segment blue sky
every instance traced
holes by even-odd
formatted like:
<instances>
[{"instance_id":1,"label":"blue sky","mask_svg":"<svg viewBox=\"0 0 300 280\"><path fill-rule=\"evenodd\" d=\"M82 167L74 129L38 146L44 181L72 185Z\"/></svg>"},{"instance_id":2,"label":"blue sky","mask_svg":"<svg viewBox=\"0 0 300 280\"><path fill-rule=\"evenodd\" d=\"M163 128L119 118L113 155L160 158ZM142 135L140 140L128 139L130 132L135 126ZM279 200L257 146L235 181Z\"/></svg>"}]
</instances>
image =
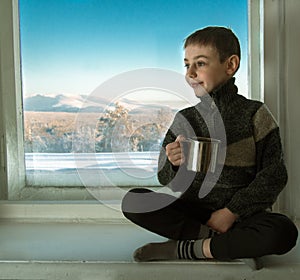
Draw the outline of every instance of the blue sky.
<instances>
[{"instance_id":1,"label":"blue sky","mask_svg":"<svg viewBox=\"0 0 300 280\"><path fill-rule=\"evenodd\" d=\"M104 81L120 73L140 68L155 67L173 70L184 74L183 53L182 46L184 38L197 29L210 25L219 25L230 27L240 39L242 51L242 64L236 79L241 91L245 91L247 87L247 0L102 0L20 0L20 22L23 82L23 91L25 95L38 94L87 94Z\"/></svg>"}]
</instances>

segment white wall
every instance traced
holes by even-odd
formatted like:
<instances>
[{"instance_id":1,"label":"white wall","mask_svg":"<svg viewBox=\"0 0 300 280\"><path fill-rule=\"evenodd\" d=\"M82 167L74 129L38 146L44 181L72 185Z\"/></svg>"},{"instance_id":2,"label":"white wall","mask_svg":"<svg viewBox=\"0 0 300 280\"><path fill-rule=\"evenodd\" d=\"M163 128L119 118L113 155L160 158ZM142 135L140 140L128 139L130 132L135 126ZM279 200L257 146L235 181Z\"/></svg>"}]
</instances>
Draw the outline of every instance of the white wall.
<instances>
[{"instance_id":1,"label":"white wall","mask_svg":"<svg viewBox=\"0 0 300 280\"><path fill-rule=\"evenodd\" d=\"M300 27L300 19L299 15L300 7L300 0L287 0L285 7L285 20L286 24L285 28L286 40L286 84L285 86L286 90L284 94L286 94L286 132L287 162L289 170L289 187L293 190L290 194L290 198L287 201L291 200L290 212L299 218L300 216L300 205L299 201L300 195L300 144L300 75Z\"/></svg>"},{"instance_id":2,"label":"white wall","mask_svg":"<svg viewBox=\"0 0 300 280\"><path fill-rule=\"evenodd\" d=\"M300 197L300 191L299 187L300 183L300 110L300 55L299 51L300 41L300 19L299 15L300 7L300 0L265 0L264 3L264 65L265 69L264 80L265 101L277 119L279 123L284 146L286 163L288 168L289 178L288 185L280 197L279 209L287 213L295 218L300 218L300 204L298 200Z\"/></svg>"}]
</instances>

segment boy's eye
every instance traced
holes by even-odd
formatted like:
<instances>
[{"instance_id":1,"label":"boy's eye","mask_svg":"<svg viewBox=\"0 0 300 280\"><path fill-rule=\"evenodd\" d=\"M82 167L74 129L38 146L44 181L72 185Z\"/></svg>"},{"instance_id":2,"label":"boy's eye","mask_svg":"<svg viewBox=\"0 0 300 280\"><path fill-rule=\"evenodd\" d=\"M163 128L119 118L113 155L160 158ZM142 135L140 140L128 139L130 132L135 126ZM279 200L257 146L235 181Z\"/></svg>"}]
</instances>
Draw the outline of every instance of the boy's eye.
<instances>
[{"instance_id":1,"label":"boy's eye","mask_svg":"<svg viewBox=\"0 0 300 280\"><path fill-rule=\"evenodd\" d=\"M207 64L203 61L197 61L199 62L195 62L193 66L196 67L202 67L206 65ZM190 64L187 64L187 63L183 66L187 69L191 68L190 67Z\"/></svg>"},{"instance_id":2,"label":"boy's eye","mask_svg":"<svg viewBox=\"0 0 300 280\"><path fill-rule=\"evenodd\" d=\"M200 62L197 62L197 66L200 67L202 67L206 65L206 63L202 61L198 61Z\"/></svg>"}]
</instances>

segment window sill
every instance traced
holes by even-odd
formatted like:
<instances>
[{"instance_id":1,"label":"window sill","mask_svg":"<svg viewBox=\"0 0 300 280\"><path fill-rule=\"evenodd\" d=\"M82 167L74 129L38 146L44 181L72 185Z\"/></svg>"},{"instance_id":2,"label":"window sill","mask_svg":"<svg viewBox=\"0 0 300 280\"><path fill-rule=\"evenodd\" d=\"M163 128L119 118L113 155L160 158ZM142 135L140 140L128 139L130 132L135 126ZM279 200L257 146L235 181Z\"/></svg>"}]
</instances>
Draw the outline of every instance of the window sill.
<instances>
[{"instance_id":1,"label":"window sill","mask_svg":"<svg viewBox=\"0 0 300 280\"><path fill-rule=\"evenodd\" d=\"M24 187L19 193L15 195L9 200L0 200L0 219L8 220L45 221L64 221L66 220L84 222L113 223L128 223L121 211L121 200L130 188L129 187L109 188L99 188L96 193L92 194L85 188L76 188L30 187ZM160 187L136 186L138 187L149 188L156 191L162 188ZM170 189L164 188L165 193L174 194ZM97 194L97 197L92 196Z\"/></svg>"},{"instance_id":2,"label":"window sill","mask_svg":"<svg viewBox=\"0 0 300 280\"><path fill-rule=\"evenodd\" d=\"M0 241L1 245L0 260L1 279L128 279L132 280L137 279L199 279L199 274L204 279L220 279L220 274L225 279L282 279L287 278L293 280L299 279L300 265L299 245L286 255L280 256L271 256L264 258L264 269L253 272L251 268L239 261L231 262L203 261L175 261L140 263L133 263L132 252L138 247L149 242L160 242L166 239L142 229L132 224L120 224L70 223L43 223L3 221L0 224Z\"/></svg>"},{"instance_id":3,"label":"window sill","mask_svg":"<svg viewBox=\"0 0 300 280\"><path fill-rule=\"evenodd\" d=\"M121 212L119 203L112 201L108 201L104 204L94 200L87 200L83 201L0 201L0 219L3 220L25 221L44 222L51 221L49 222L63 221L80 222L85 223L89 222L100 223L128 223Z\"/></svg>"}]
</instances>

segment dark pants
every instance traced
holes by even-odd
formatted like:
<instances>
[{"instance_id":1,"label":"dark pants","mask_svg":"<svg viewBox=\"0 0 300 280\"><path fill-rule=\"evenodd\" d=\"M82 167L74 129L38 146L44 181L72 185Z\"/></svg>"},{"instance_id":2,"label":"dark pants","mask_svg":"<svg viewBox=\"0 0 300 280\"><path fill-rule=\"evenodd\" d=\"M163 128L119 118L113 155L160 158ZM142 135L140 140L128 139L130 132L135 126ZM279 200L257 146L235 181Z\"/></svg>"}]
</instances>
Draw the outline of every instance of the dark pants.
<instances>
[{"instance_id":1,"label":"dark pants","mask_svg":"<svg viewBox=\"0 0 300 280\"><path fill-rule=\"evenodd\" d=\"M283 254L288 252L295 246L298 234L297 228L286 216L276 213L264 212L260 212L234 224L230 230L222 234L217 234L212 237L210 245L211 252L215 259L222 260L228 260L244 258L251 258L274 254ZM181 240L198 239L201 225L206 224L212 212L213 211L202 208L198 204L188 203L179 198L176 200L170 200L170 195L152 192L146 189L133 189L126 194L122 203L123 215L136 224L150 231L170 239L177 240ZM173 201L168 205L160 209L145 212L131 211L127 210L141 203L136 193L147 193L151 194L147 198L149 204L159 201Z\"/></svg>"}]
</instances>

